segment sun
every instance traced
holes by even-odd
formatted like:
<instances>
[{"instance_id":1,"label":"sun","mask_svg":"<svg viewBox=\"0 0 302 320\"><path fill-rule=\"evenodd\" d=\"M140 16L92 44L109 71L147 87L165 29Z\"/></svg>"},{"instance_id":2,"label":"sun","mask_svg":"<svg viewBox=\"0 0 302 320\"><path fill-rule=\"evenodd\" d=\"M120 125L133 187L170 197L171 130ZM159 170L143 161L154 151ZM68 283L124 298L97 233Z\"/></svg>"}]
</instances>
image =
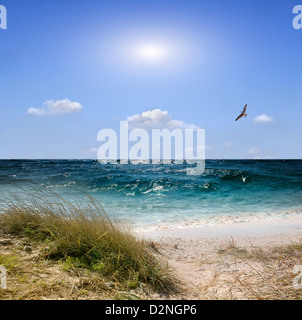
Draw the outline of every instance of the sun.
<instances>
[{"instance_id":1,"label":"sun","mask_svg":"<svg viewBox=\"0 0 302 320\"><path fill-rule=\"evenodd\" d=\"M135 55L139 60L150 61L159 61L163 60L167 57L169 52L168 51L167 47L164 46L159 44L141 44L143 45L138 45L135 49Z\"/></svg>"}]
</instances>

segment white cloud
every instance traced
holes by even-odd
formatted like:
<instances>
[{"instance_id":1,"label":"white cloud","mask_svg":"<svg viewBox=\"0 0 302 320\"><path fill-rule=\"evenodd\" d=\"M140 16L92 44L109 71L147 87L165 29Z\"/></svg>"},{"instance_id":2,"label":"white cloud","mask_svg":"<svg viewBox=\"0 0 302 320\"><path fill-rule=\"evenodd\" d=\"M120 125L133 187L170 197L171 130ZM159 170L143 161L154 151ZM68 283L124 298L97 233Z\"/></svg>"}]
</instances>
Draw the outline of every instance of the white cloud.
<instances>
[{"instance_id":1,"label":"white cloud","mask_svg":"<svg viewBox=\"0 0 302 320\"><path fill-rule=\"evenodd\" d=\"M77 102L72 102L72 101L68 99L65 99L61 100L56 100L58 101L50 100L43 102L44 108L36 108L32 107L28 109L27 113L31 115L42 116L59 115L63 115L81 112L83 108L81 104Z\"/></svg>"},{"instance_id":2,"label":"white cloud","mask_svg":"<svg viewBox=\"0 0 302 320\"><path fill-rule=\"evenodd\" d=\"M224 143L224 145L227 149L228 148L232 146L232 143L228 141Z\"/></svg>"},{"instance_id":3,"label":"white cloud","mask_svg":"<svg viewBox=\"0 0 302 320\"><path fill-rule=\"evenodd\" d=\"M198 129L199 127L192 124L188 124L182 121L173 119L171 115L166 111L159 109L150 110L128 117L127 119L129 126L129 130L138 129L143 129L147 130L158 129L164 129L164 128L172 130L175 129Z\"/></svg>"},{"instance_id":4,"label":"white cloud","mask_svg":"<svg viewBox=\"0 0 302 320\"><path fill-rule=\"evenodd\" d=\"M86 150L87 149L81 150L82 155L87 157L91 157L95 158L98 150L97 148L93 147L93 148Z\"/></svg>"},{"instance_id":5,"label":"white cloud","mask_svg":"<svg viewBox=\"0 0 302 320\"><path fill-rule=\"evenodd\" d=\"M254 117L254 122L257 123L271 123L275 120L274 119L266 114L261 114L263 115L260 115L255 118Z\"/></svg>"},{"instance_id":6,"label":"white cloud","mask_svg":"<svg viewBox=\"0 0 302 320\"><path fill-rule=\"evenodd\" d=\"M214 149L215 148L211 145L206 145L205 148L206 150L210 151Z\"/></svg>"},{"instance_id":7,"label":"white cloud","mask_svg":"<svg viewBox=\"0 0 302 320\"><path fill-rule=\"evenodd\" d=\"M256 156L252 159L257 160L268 160L272 159L272 156L268 155L264 156Z\"/></svg>"},{"instance_id":8,"label":"white cloud","mask_svg":"<svg viewBox=\"0 0 302 320\"><path fill-rule=\"evenodd\" d=\"M261 150L261 149L257 147L253 147L248 150L248 154L254 157L253 158L253 159L258 160L264 159L262 160L272 159L276 157L276 151L272 149L266 150Z\"/></svg>"},{"instance_id":9,"label":"white cloud","mask_svg":"<svg viewBox=\"0 0 302 320\"><path fill-rule=\"evenodd\" d=\"M248 154L253 155L258 154L261 150L257 147L252 147L254 148L250 148L248 151Z\"/></svg>"}]
</instances>

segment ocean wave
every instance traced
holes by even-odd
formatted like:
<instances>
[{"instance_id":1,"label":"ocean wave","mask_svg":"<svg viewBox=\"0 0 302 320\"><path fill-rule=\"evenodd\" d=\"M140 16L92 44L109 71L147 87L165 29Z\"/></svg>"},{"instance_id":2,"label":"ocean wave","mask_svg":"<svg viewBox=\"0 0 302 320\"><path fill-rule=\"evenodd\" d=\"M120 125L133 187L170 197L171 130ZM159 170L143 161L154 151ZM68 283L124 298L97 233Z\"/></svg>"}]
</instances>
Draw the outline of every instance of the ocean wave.
<instances>
[{"instance_id":1,"label":"ocean wave","mask_svg":"<svg viewBox=\"0 0 302 320\"><path fill-rule=\"evenodd\" d=\"M206 168L204 174L197 176L187 176L187 169L193 167L186 164L161 164L157 165L147 164L130 164L104 165L92 160L22 160L16 161L0 160L0 203L9 199L10 193L20 190L44 189L59 193L80 195L88 193L103 203L109 210L113 208L119 218L132 219L136 224L157 225L199 225L247 221L255 219L267 219L271 217L293 215L291 211L302 206L302 161L250 161L214 160L206 161ZM276 214L281 210L282 214Z\"/></svg>"}]
</instances>

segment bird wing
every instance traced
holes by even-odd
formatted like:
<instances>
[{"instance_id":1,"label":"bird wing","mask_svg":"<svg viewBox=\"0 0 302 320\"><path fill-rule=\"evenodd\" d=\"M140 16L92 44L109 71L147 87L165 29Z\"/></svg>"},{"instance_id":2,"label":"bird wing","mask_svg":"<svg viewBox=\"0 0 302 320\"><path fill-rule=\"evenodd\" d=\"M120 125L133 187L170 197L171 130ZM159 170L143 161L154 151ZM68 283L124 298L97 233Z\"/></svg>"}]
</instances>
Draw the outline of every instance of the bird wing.
<instances>
[{"instance_id":1,"label":"bird wing","mask_svg":"<svg viewBox=\"0 0 302 320\"><path fill-rule=\"evenodd\" d=\"M246 113L247 107L247 105L245 105L243 112L244 113Z\"/></svg>"},{"instance_id":2,"label":"bird wing","mask_svg":"<svg viewBox=\"0 0 302 320\"><path fill-rule=\"evenodd\" d=\"M238 120L243 117L243 113L240 114L242 115L239 115L235 121L239 121Z\"/></svg>"}]
</instances>

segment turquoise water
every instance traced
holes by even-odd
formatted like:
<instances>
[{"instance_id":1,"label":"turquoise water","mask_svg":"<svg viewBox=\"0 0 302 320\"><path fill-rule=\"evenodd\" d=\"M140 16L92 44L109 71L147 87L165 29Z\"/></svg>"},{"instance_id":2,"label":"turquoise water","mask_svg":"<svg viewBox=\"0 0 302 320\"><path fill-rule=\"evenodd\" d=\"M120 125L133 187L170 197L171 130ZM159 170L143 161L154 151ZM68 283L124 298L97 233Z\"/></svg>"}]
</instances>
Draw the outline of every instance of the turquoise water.
<instances>
[{"instance_id":1,"label":"turquoise water","mask_svg":"<svg viewBox=\"0 0 302 320\"><path fill-rule=\"evenodd\" d=\"M194 225L203 225L280 218L292 216L302 216L302 160L271 160L265 161L255 160L206 160L206 169L203 175L197 176L190 176L186 174L189 165L183 164L160 165L140 164L106 165L90 160L0 160L0 204L2 208L10 203L11 192L18 192L40 190L54 191L69 199L84 193L91 195L99 200L109 212L113 213L122 220L132 223L135 228L151 228L182 227Z\"/></svg>"}]
</instances>

